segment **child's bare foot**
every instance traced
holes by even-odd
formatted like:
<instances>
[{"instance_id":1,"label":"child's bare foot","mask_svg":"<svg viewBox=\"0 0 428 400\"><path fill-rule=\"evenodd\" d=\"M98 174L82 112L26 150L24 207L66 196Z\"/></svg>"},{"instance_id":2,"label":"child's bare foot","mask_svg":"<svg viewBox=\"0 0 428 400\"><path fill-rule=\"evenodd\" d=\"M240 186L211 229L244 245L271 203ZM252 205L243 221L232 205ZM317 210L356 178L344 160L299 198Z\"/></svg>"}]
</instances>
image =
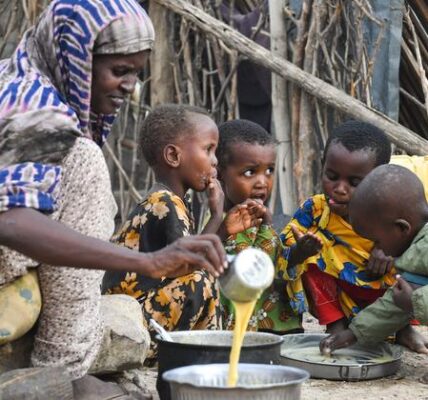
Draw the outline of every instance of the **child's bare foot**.
<instances>
[{"instance_id":1,"label":"child's bare foot","mask_svg":"<svg viewBox=\"0 0 428 400\"><path fill-rule=\"evenodd\" d=\"M343 318L327 325L326 329L326 333L331 334L331 335L339 333L347 329L348 325L348 322L346 318Z\"/></svg>"},{"instance_id":2,"label":"child's bare foot","mask_svg":"<svg viewBox=\"0 0 428 400\"><path fill-rule=\"evenodd\" d=\"M399 331L396 335L396 342L406 347L415 352L419 353L428 354L428 339L424 337L418 332L410 325L409 325Z\"/></svg>"},{"instance_id":3,"label":"child's bare foot","mask_svg":"<svg viewBox=\"0 0 428 400\"><path fill-rule=\"evenodd\" d=\"M319 347L322 354L326 355L330 355L332 351L340 348L347 347L353 344L357 341L356 337L350 329L345 329L337 333L331 335L321 341Z\"/></svg>"}]
</instances>

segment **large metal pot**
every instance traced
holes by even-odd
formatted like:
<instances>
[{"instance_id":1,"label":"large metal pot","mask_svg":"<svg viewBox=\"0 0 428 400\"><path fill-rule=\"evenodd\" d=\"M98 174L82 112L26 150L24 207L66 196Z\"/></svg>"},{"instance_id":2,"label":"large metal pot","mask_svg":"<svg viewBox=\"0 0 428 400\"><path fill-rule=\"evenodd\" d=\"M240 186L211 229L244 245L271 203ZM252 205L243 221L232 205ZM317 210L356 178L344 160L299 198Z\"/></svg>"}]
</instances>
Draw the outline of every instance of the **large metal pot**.
<instances>
[{"instance_id":1,"label":"large metal pot","mask_svg":"<svg viewBox=\"0 0 428 400\"><path fill-rule=\"evenodd\" d=\"M183 367L169 371L164 374L164 379L171 383L172 400L235 400L239 399L252 400L300 400L301 384L309 378L309 373L297 368L274 365L248 364L238 364L238 381L236 387L227 387L227 381L229 364L212 364L208 365Z\"/></svg>"},{"instance_id":2,"label":"large metal pot","mask_svg":"<svg viewBox=\"0 0 428 400\"><path fill-rule=\"evenodd\" d=\"M202 331L192 331L170 332L173 342L164 341L157 335L158 345L158 368L157 389L161 400L171 400L169 385L161 378L164 372L178 367L199 364L224 363L228 363L231 348L233 331ZM283 340L281 336L267 333L255 332L248 332L245 336L243 346L241 350L240 362L245 363L268 364L280 364L281 360L280 351Z\"/></svg>"}]
</instances>

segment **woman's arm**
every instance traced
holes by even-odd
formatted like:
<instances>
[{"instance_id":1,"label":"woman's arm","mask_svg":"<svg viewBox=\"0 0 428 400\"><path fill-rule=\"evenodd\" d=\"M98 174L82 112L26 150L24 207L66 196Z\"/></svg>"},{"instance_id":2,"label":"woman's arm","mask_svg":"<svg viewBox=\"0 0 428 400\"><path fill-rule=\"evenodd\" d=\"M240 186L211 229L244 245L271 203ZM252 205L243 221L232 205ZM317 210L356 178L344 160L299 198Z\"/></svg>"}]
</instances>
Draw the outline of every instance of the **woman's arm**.
<instances>
[{"instance_id":1,"label":"woman's arm","mask_svg":"<svg viewBox=\"0 0 428 400\"><path fill-rule=\"evenodd\" d=\"M15 208L0 214L0 243L38 261L52 265L94 269L106 269L114 271L132 271L155 278L193 271L193 265L207 270L215 276L223 272L226 258L220 240L214 235L203 235L180 239L163 249L152 253L140 253L106 242L80 234L60 223L52 220L36 210L23 208Z\"/></svg>"}]
</instances>

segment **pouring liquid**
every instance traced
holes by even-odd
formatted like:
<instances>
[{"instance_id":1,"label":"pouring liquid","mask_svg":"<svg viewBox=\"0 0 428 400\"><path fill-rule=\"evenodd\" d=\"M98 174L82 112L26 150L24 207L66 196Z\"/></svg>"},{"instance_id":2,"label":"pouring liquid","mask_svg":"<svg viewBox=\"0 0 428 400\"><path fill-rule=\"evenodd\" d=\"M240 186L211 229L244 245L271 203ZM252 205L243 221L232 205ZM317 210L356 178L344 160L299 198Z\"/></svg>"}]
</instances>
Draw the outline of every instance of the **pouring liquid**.
<instances>
[{"instance_id":1,"label":"pouring liquid","mask_svg":"<svg viewBox=\"0 0 428 400\"><path fill-rule=\"evenodd\" d=\"M233 339L229 363L228 386L231 387L235 387L238 379L238 366L240 355L240 353L244 338L247 326L253 312L257 299L249 302L238 302L232 301L235 309L235 325L233 333Z\"/></svg>"}]
</instances>

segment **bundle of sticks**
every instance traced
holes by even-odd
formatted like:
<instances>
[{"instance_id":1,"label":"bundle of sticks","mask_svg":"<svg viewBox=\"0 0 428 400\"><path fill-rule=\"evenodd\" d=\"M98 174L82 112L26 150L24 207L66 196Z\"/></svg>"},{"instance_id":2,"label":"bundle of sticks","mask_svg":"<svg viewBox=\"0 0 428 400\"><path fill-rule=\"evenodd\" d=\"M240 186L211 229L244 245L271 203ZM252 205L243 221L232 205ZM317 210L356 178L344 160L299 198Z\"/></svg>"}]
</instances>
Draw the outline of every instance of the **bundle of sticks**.
<instances>
[{"instance_id":1,"label":"bundle of sticks","mask_svg":"<svg viewBox=\"0 0 428 400\"><path fill-rule=\"evenodd\" d=\"M401 51L400 80L400 112L399 119L400 123L406 126L423 137L428 139L428 27L428 5L426 0L407 0L403 23Z\"/></svg>"}]
</instances>

